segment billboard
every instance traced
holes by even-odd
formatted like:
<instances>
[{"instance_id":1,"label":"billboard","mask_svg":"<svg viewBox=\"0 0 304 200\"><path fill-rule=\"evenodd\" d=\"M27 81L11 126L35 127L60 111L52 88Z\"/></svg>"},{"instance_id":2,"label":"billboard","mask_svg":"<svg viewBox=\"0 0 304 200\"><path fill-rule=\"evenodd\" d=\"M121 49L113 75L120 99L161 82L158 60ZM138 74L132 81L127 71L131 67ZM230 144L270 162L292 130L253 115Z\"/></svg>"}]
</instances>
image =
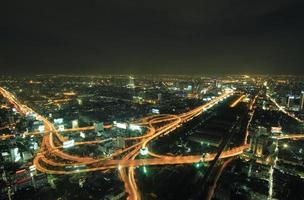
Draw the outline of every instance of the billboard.
<instances>
[{"instance_id":1,"label":"billboard","mask_svg":"<svg viewBox=\"0 0 304 200\"><path fill-rule=\"evenodd\" d=\"M58 119L54 119L54 123L57 124L62 124L63 122L63 118L56 118Z\"/></svg>"},{"instance_id":2,"label":"billboard","mask_svg":"<svg viewBox=\"0 0 304 200\"><path fill-rule=\"evenodd\" d=\"M154 108L150 111L155 114L160 114L160 113L159 109Z\"/></svg>"},{"instance_id":3,"label":"billboard","mask_svg":"<svg viewBox=\"0 0 304 200\"><path fill-rule=\"evenodd\" d=\"M280 127L271 127L271 133L282 133L282 128Z\"/></svg>"}]
</instances>

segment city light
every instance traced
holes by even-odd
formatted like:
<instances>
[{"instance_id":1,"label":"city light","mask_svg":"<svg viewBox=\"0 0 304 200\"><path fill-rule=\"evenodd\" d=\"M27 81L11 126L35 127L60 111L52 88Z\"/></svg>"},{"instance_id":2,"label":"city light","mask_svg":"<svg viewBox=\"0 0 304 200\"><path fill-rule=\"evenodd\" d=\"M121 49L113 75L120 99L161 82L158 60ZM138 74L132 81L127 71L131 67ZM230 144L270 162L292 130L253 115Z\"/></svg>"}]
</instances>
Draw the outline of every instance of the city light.
<instances>
[{"instance_id":1,"label":"city light","mask_svg":"<svg viewBox=\"0 0 304 200\"><path fill-rule=\"evenodd\" d=\"M63 144L63 148L69 148L74 146L75 142L74 140L67 140L69 141L64 141Z\"/></svg>"},{"instance_id":2,"label":"city light","mask_svg":"<svg viewBox=\"0 0 304 200\"><path fill-rule=\"evenodd\" d=\"M140 131L141 131L141 127L139 125L133 124L129 124L129 129L133 131L137 131L135 130Z\"/></svg>"},{"instance_id":3,"label":"city light","mask_svg":"<svg viewBox=\"0 0 304 200\"><path fill-rule=\"evenodd\" d=\"M155 114L160 114L160 113L159 109L157 109L153 108L151 112Z\"/></svg>"},{"instance_id":4,"label":"city light","mask_svg":"<svg viewBox=\"0 0 304 200\"><path fill-rule=\"evenodd\" d=\"M146 166L143 166L143 171L146 175L147 174L147 170Z\"/></svg>"},{"instance_id":5,"label":"city light","mask_svg":"<svg viewBox=\"0 0 304 200\"><path fill-rule=\"evenodd\" d=\"M57 124L62 124L63 122L63 118L56 118L58 119L54 119L54 123Z\"/></svg>"},{"instance_id":6,"label":"city light","mask_svg":"<svg viewBox=\"0 0 304 200\"><path fill-rule=\"evenodd\" d=\"M140 154L144 156L148 155L149 152L147 147L142 148L140 150Z\"/></svg>"},{"instance_id":7,"label":"city light","mask_svg":"<svg viewBox=\"0 0 304 200\"><path fill-rule=\"evenodd\" d=\"M85 138L86 137L84 132L80 132L80 137Z\"/></svg>"},{"instance_id":8,"label":"city light","mask_svg":"<svg viewBox=\"0 0 304 200\"><path fill-rule=\"evenodd\" d=\"M10 130L10 133L0 135L0 141L12 144L2 155L6 161L17 162L27 171L26 176L32 175L33 180L40 184L38 177L42 174L54 174L62 182L62 175L80 174L78 176L70 176L71 181L86 180L90 181L95 174L117 172L124 188L124 194L126 198L139 200L145 195L138 185L142 183L142 178L135 173L142 173L147 180L153 176L149 169L153 169L153 175L161 179L160 173L155 168L181 169L188 166L199 174L198 178L203 176L207 167L215 167L212 179L220 188L224 177L217 180L225 169L225 165L234 159L227 171L228 177L238 174L239 168L258 179L262 177L268 189L268 196L275 198L276 192L274 173L274 169L282 170L282 177L287 170L279 167L281 156L288 161L285 155L291 152L286 150L279 153L279 144L283 148L297 149L293 146L296 141L304 138L304 134L288 132L287 123L299 123L293 118L289 121L283 123L283 116L290 120L288 116L289 110L284 111L277 108L274 102L260 90L264 80L255 85L250 80L246 80L247 84L243 84L244 80L235 81L230 79L227 85L221 78L207 84L199 80L189 82L185 79L177 81L178 91L169 90L166 86L174 84L171 79L162 80L163 86L151 86L143 80L137 78L136 87L131 89L126 87L126 82L120 82L123 95L106 92L101 98L100 86L90 79L89 83L84 81L84 87L92 86L96 94L87 93L86 89L77 89L77 96L73 101L69 101L59 109L54 104L35 102L43 108L37 106L34 111L20 101L11 93L0 87L0 92L4 98L2 102L16 108L17 112L14 116L2 117L13 123L4 123L2 130ZM72 91L69 85L64 90L54 89L55 96L49 94L38 89L40 95L44 95L47 103L49 99L60 99L63 91ZM135 94L148 100L144 103L135 102L132 98ZM46 114L52 112L55 117L62 116L54 120L43 116L39 112ZM294 163L301 157L302 149L293 154ZM102 85L113 89L112 82L101 80ZM226 137L230 131L238 131L230 141ZM84 98L84 106L77 105L76 98ZM13 130L20 126L19 121L28 120L20 130ZM206 94L200 94L200 83L206 90ZM15 151L17 145L29 147ZM23 97L25 102L34 97L34 93L29 97ZM160 101L155 100L160 92L163 94ZM104 178L108 183L112 185L111 177ZM290 116L302 117L296 113L290 112ZM223 88L237 88L225 90L218 89L218 84ZM189 85L194 85L190 90L184 90ZM36 119L26 116L30 112ZM249 174L245 181L252 180ZM267 110L261 109L264 104ZM242 119L240 124L236 118ZM222 144L227 145L221 150ZM159 107L163 112L159 114ZM153 109L157 110L151 115ZM116 112L121 108L121 113ZM257 107L259 112L254 112ZM281 134L283 128L285 134ZM34 121L32 126L29 122ZM84 124L83 128L78 126ZM127 96L124 92L129 92Z\"/></svg>"},{"instance_id":9,"label":"city light","mask_svg":"<svg viewBox=\"0 0 304 200\"><path fill-rule=\"evenodd\" d=\"M126 129L127 129L127 124L125 123L118 123L117 121L116 126L117 128Z\"/></svg>"},{"instance_id":10,"label":"city light","mask_svg":"<svg viewBox=\"0 0 304 200\"><path fill-rule=\"evenodd\" d=\"M40 125L38 128L38 130L40 133L44 132L45 128L45 126L44 125Z\"/></svg>"},{"instance_id":11,"label":"city light","mask_svg":"<svg viewBox=\"0 0 304 200\"><path fill-rule=\"evenodd\" d=\"M62 124L58 126L58 131L63 132L65 129L64 125Z\"/></svg>"}]
</instances>

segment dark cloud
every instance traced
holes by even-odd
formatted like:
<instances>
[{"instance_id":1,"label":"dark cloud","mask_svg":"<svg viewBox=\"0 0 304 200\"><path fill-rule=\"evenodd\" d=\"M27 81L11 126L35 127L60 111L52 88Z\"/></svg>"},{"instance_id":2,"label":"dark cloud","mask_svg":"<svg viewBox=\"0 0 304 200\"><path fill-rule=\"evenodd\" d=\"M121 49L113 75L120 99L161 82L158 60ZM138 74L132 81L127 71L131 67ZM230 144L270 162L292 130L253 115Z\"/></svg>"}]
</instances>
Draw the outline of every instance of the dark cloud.
<instances>
[{"instance_id":1,"label":"dark cloud","mask_svg":"<svg viewBox=\"0 0 304 200\"><path fill-rule=\"evenodd\" d=\"M4 23L1 27L0 37L1 47L0 64L3 72L12 73L146 73L261 73L303 73L302 67L304 59L300 53L304 51L303 25L304 15L302 11L304 7L301 0L258 0L254 1L242 0L214 0L174 1L156 0L152 1L142 0L127 1L123 0L103 1L77 1L9 1Z\"/></svg>"}]
</instances>

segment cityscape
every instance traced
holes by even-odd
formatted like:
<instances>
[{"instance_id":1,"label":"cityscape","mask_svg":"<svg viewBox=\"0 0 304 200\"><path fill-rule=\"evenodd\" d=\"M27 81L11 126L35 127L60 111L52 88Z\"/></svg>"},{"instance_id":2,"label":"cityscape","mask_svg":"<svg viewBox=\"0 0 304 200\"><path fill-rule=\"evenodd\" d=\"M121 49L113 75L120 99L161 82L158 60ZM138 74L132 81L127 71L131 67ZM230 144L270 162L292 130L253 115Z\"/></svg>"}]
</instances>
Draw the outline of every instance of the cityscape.
<instances>
[{"instance_id":1,"label":"cityscape","mask_svg":"<svg viewBox=\"0 0 304 200\"><path fill-rule=\"evenodd\" d=\"M40 75L20 78L8 77L1 77L1 119L1 199L200 199L303 199L304 173L303 165L304 107L303 77L289 76L259 76L237 75L211 77L203 76L171 76L167 75L153 76L115 75L92 76Z\"/></svg>"},{"instance_id":2,"label":"cityscape","mask_svg":"<svg viewBox=\"0 0 304 200\"><path fill-rule=\"evenodd\" d=\"M24 1L5 1L1 15L0 34L0 200L304 200L304 11L303 0L149 0L58 0L46 1L28 0Z\"/></svg>"}]
</instances>

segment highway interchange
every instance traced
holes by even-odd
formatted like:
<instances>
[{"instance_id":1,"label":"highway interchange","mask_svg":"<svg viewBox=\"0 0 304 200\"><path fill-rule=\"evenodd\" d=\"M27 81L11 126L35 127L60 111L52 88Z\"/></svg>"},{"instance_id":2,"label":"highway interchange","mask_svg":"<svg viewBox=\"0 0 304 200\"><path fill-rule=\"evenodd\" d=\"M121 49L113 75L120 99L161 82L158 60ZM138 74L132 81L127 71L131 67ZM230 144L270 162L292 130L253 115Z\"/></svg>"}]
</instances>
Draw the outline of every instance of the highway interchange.
<instances>
[{"instance_id":1,"label":"highway interchange","mask_svg":"<svg viewBox=\"0 0 304 200\"><path fill-rule=\"evenodd\" d=\"M135 168L139 166L158 165L166 165L187 164L201 162L207 162L212 161L217 154L212 152L204 155L180 155L176 156L160 155L152 152L149 148L149 142L156 140L160 137L172 133L176 129L192 119L200 115L209 109L235 93L233 90L225 91L220 95L208 102L187 112L176 115L166 114L155 115L146 117L137 121L137 125L147 130L145 134L140 136L124 138L126 141L133 140L133 144L123 149L118 150L109 156L101 158L96 158L85 156L72 155L63 151L63 142L69 140L63 136L48 119L40 115L33 110L16 99L13 94L0 87L0 92L9 102L13 104L17 111L24 115L31 113L35 113L36 119L42 121L45 127L40 150L35 157L33 163L37 170L44 173L55 174L70 174L97 171L105 171L111 169L117 169L121 180L123 181L126 193L128 193L128 199L140 199L140 193L137 186L135 178ZM244 150L250 147L247 143L248 129L250 122L252 118L250 118L245 135L246 135L243 145L222 151L220 159L233 157L242 154ZM277 139L302 139L304 135L294 134L293 135L277 136ZM76 142L75 145L99 144L110 140L108 139L103 140L80 142ZM141 149L149 149L148 154L150 158L146 158L138 159ZM234 107L247 96L242 93L229 107ZM95 127L84 127L84 128L65 130L69 132L80 130L91 130ZM4 135L0 139L6 139L14 136ZM29 133L26 135L40 135L39 131L34 133ZM257 97L257 95L253 100L250 106L251 110L253 104ZM115 138L110 139L115 141Z\"/></svg>"}]
</instances>

